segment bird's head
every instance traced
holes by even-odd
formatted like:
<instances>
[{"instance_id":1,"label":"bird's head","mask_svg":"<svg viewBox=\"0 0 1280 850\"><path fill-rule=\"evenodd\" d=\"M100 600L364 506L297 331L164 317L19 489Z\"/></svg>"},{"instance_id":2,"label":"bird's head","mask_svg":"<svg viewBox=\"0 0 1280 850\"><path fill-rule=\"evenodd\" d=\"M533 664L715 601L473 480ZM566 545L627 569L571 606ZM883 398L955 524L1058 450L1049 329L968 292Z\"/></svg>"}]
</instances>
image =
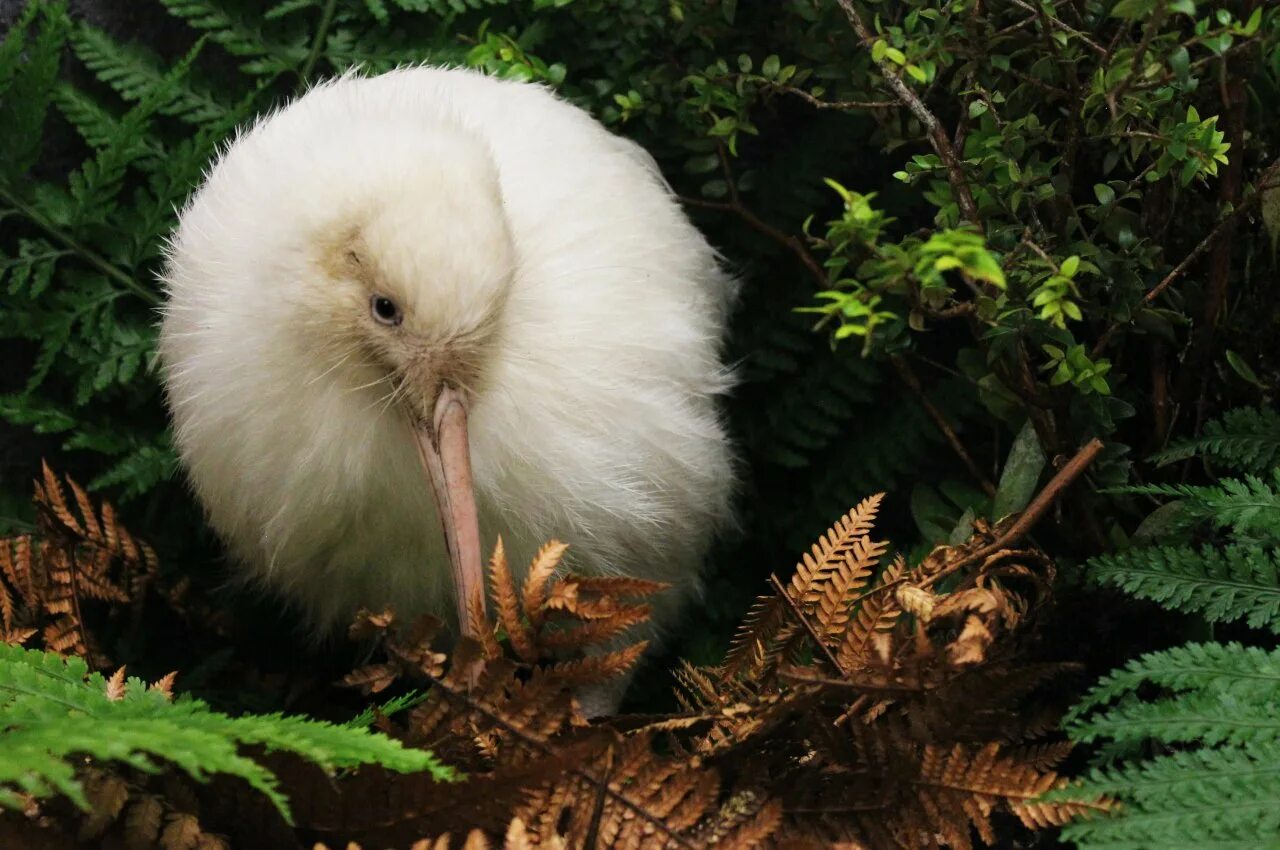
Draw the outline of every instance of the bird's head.
<instances>
[{"instance_id":1,"label":"bird's head","mask_svg":"<svg viewBox=\"0 0 1280 850\"><path fill-rule=\"evenodd\" d=\"M379 127L331 128L334 138L287 148L270 137L278 128L269 125L232 148L185 213L170 256L171 301L164 345L175 409L181 406L182 361L212 354L183 339L185 325L198 338L202 324L243 313L239 343L259 350L237 356L291 384L291 392L346 393L342 416L393 417L411 432L437 503L465 629L467 606L482 595L481 552L467 436L467 409L484 393L488 368L503 334L503 313L517 260L495 165L485 148L464 132Z\"/></svg>"}]
</instances>

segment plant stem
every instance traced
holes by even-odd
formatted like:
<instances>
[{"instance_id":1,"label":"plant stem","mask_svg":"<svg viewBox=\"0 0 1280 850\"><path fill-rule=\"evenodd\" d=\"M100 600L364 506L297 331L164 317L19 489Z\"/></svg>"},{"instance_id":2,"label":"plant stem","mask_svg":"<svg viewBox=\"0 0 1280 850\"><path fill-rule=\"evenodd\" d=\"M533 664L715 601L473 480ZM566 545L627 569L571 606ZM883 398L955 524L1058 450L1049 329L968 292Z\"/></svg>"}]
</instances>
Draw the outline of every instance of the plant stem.
<instances>
[{"instance_id":1,"label":"plant stem","mask_svg":"<svg viewBox=\"0 0 1280 850\"><path fill-rule=\"evenodd\" d=\"M1259 204L1265 191L1279 187L1274 185L1280 173L1280 158L1266 168L1259 178L1254 192L1241 202L1210 231L1194 249L1157 284L1145 294L1138 307L1143 308L1153 303L1161 293L1185 274L1195 260L1211 248L1222 237L1233 229L1238 219ZM1095 358L1104 352L1111 339L1123 323L1113 322L1101 335L1091 351L1091 357Z\"/></svg>"},{"instance_id":2,"label":"plant stem","mask_svg":"<svg viewBox=\"0 0 1280 850\"><path fill-rule=\"evenodd\" d=\"M980 230L985 230L961 163L952 144L938 119L903 80L891 63L882 59L876 63L888 86L901 103L919 120L925 129L932 146L946 168L950 185L962 217ZM837 0L859 39L869 52L872 48L875 38L851 0Z\"/></svg>"},{"instance_id":3,"label":"plant stem","mask_svg":"<svg viewBox=\"0 0 1280 850\"><path fill-rule=\"evenodd\" d=\"M84 261L152 306L160 305L161 300L158 295L140 284L129 275L99 254L84 246L33 207L23 201L4 187L0 187L0 198L52 238L59 242Z\"/></svg>"},{"instance_id":4,"label":"plant stem","mask_svg":"<svg viewBox=\"0 0 1280 850\"><path fill-rule=\"evenodd\" d=\"M793 598L784 584L775 574L771 574L770 581L779 597L784 601L798 621L805 629L817 649L821 650L834 668L843 675L848 675L848 671L844 669L835 655L823 640L821 636Z\"/></svg>"},{"instance_id":5,"label":"plant stem","mask_svg":"<svg viewBox=\"0 0 1280 850\"><path fill-rule=\"evenodd\" d=\"M996 487L982 472L959 438L955 430L943 414L925 394L918 378L906 360L900 355L892 355L890 359L896 370L930 418L942 433L948 443L970 473L988 495L993 497L996 493Z\"/></svg>"},{"instance_id":6,"label":"plant stem","mask_svg":"<svg viewBox=\"0 0 1280 850\"><path fill-rule=\"evenodd\" d=\"M305 88L322 51L336 10L336 0L327 0L321 14L317 30L307 57L298 72L300 80L300 87Z\"/></svg>"}]
</instances>

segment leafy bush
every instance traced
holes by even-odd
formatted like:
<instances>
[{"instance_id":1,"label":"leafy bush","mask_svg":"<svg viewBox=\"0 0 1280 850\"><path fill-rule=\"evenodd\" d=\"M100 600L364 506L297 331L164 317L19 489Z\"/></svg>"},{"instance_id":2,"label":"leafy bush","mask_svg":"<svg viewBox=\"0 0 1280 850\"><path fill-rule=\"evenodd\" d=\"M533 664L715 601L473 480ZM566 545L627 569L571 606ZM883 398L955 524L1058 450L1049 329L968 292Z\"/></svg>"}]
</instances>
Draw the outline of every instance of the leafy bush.
<instances>
[{"instance_id":1,"label":"leafy bush","mask_svg":"<svg viewBox=\"0 0 1280 850\"><path fill-rule=\"evenodd\" d=\"M466 63L509 77L546 82L654 151L688 203L753 280L736 345L746 356L739 428L759 485L804 482L817 499L760 505L783 553L868 489L891 486L936 458L941 423L962 436L969 456L998 458L1000 435L971 431L994 415L1012 433L1029 417L1046 452L1060 453L1095 435L1113 436L1107 480L1124 481L1123 452L1149 429L1120 427L1153 391L1172 393L1170 406L1153 411L1159 441L1170 432L1172 402L1195 403L1209 373L1229 368L1211 343L1227 315L1227 292L1249 303L1254 292L1232 263L1232 237L1255 206L1274 127L1251 121L1244 92L1271 97L1280 65L1280 12L1251 2L1215 9L1204 3L979 4L912 0L875 16L855 2L802 0L757 7L658 0L546 2L338 2L290 0L268 8L235 0L164 0L163 7L197 35L186 54L164 57L68 17L61 2L30 2L0 52L6 163L0 178L0 212L10 225L0 241L8 297L0 338L31 341L29 366L0 399L0 415L18 427L53 436L125 500L154 491L174 470L149 359L154 338L155 270L173 213L229 130L318 77L358 64L373 71L415 61ZM925 370L921 396L850 354L829 355L804 332L807 283L826 302L817 308L839 337L858 336L865 354L901 353L912 370ZM991 492L987 475L958 456L930 476L934 485L965 478ZM73 153L47 116L51 108L78 132L89 155L73 170L61 165ZM901 418L888 428L863 416L873 395ZM1269 356L1246 348L1234 361L1256 376ZM97 82L58 73L67 49ZM1207 253L1213 261L1210 277L1192 276L1193 259ZM1192 354L1176 369L1171 355L1189 339Z\"/></svg>"},{"instance_id":2,"label":"leafy bush","mask_svg":"<svg viewBox=\"0 0 1280 850\"><path fill-rule=\"evenodd\" d=\"M1094 770L1083 783L1083 793L1115 796L1123 802L1118 815L1070 825L1064 834L1082 847L1215 845L1272 846L1280 832L1277 801L1280 790L1280 714L1275 696L1280 688L1280 649L1273 638L1263 647L1201 641L1141 656L1101 680L1068 716L1068 731L1079 742L1108 742L1103 750L1115 763ZM1280 636L1280 576L1276 546L1280 539L1280 499L1272 483L1280 478L1277 466L1266 481L1251 475L1205 487L1157 486L1130 488L1134 492L1172 499L1152 514L1145 538L1179 541L1211 529L1224 539L1201 545L1140 545L1089 561L1091 578L1171 608L1195 613L1210 623L1243 620L1253 627ZM1254 469L1258 452L1238 450L1258 439L1257 411L1233 411L1205 430L1214 436L1196 448L1236 469Z\"/></svg>"}]
</instances>

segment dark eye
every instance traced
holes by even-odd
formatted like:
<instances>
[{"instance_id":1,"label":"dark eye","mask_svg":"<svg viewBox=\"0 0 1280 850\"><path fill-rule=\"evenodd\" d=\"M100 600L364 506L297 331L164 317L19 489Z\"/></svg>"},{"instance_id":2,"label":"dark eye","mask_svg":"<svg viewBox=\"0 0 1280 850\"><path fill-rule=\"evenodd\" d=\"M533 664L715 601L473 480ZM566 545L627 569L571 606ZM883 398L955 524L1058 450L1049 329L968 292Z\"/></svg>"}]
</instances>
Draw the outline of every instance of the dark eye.
<instances>
[{"instance_id":1,"label":"dark eye","mask_svg":"<svg viewBox=\"0 0 1280 850\"><path fill-rule=\"evenodd\" d=\"M371 298L371 312L375 320L385 325L393 326L401 324L402 314L396 303L387 297L375 294Z\"/></svg>"}]
</instances>

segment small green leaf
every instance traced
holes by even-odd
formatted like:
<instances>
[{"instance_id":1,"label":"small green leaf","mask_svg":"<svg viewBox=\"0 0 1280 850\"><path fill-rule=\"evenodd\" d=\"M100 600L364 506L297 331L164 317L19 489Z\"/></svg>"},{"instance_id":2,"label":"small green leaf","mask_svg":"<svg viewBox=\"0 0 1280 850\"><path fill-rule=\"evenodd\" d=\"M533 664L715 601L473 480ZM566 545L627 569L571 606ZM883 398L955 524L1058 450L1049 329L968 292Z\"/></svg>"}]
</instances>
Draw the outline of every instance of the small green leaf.
<instances>
[{"instance_id":1,"label":"small green leaf","mask_svg":"<svg viewBox=\"0 0 1280 850\"><path fill-rule=\"evenodd\" d=\"M1046 458L1035 430L1029 419L1023 426L1013 443L1003 469L995 497L992 518L997 520L1022 510L1030 501L1035 492L1036 485L1045 465Z\"/></svg>"},{"instance_id":2,"label":"small green leaf","mask_svg":"<svg viewBox=\"0 0 1280 850\"><path fill-rule=\"evenodd\" d=\"M1266 387L1253 370L1236 352L1228 349L1225 353L1225 357L1228 363L1234 372L1245 381L1258 387L1265 389Z\"/></svg>"}]
</instances>

